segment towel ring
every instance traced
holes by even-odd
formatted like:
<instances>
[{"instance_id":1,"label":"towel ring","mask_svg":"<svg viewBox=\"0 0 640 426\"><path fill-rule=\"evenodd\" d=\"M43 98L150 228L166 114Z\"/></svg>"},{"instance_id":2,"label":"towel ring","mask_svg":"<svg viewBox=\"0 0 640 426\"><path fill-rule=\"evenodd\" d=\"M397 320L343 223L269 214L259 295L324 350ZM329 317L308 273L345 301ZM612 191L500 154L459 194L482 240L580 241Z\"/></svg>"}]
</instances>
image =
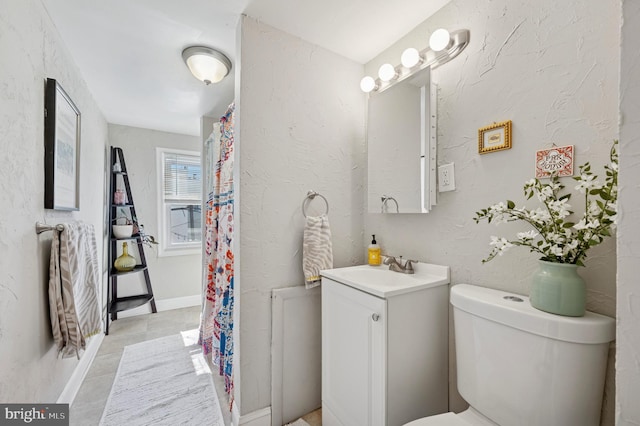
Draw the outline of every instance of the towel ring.
<instances>
[{"instance_id":1,"label":"towel ring","mask_svg":"<svg viewBox=\"0 0 640 426\"><path fill-rule=\"evenodd\" d=\"M392 200L395 204L396 208L396 213L399 213L399 208L397 200L393 197L382 195L381 199L382 203L381 208L381 213L385 213L385 208L387 208L387 202Z\"/></svg>"},{"instance_id":2,"label":"towel ring","mask_svg":"<svg viewBox=\"0 0 640 426\"><path fill-rule=\"evenodd\" d=\"M304 217L307 218L306 209L307 204L317 196L318 196L323 199L326 205L326 210L325 214L328 214L329 210L329 204L326 198L322 195L314 191L308 191L307 195L303 201L302 206L302 212Z\"/></svg>"}]
</instances>

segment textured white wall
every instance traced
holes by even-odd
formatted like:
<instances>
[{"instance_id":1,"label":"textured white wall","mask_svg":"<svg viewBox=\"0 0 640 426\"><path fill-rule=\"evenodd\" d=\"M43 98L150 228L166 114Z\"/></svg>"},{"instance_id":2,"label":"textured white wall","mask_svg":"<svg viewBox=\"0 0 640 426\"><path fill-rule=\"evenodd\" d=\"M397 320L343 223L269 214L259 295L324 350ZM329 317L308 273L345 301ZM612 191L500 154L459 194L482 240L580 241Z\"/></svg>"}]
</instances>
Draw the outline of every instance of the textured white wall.
<instances>
[{"instance_id":1,"label":"textured white wall","mask_svg":"<svg viewBox=\"0 0 640 426\"><path fill-rule=\"evenodd\" d=\"M530 276L536 268L537 257L525 249L517 248L485 265L480 262L489 252L489 235L509 236L526 228L521 224L493 226L485 223L476 225L472 219L477 210L508 198L523 204L522 184L533 176L535 150L552 145L575 144L577 165L590 161L603 180L602 165L607 162L609 149L618 132L618 80L620 17L620 3L616 0L581 2L505 0L488 1L452 0L449 4L365 66L368 75L374 75L383 62L398 64L401 51L407 47L425 48L431 31L441 27L453 30L467 27L471 32L471 43L460 56L433 72L433 78L438 85L438 164L455 163L456 191L439 194L438 205L428 215L365 215L365 235L375 233L384 252L451 266L452 284L469 283L528 295ZM610 240L590 251L586 267L580 271L588 286L588 309L614 317L616 310L616 271L615 240ZM513 146L511 150L482 155L477 152L477 128L508 119L513 120ZM603 424L611 424L613 416L613 355L611 358ZM451 409L460 410L465 405L453 391ZM578 209L581 198L575 194L572 203ZM566 179L565 184L572 189L574 181Z\"/></svg>"},{"instance_id":2,"label":"textured white wall","mask_svg":"<svg viewBox=\"0 0 640 426\"><path fill-rule=\"evenodd\" d=\"M47 288L51 233L35 236L35 221L45 221L52 224L81 220L95 225L99 248L98 259L102 262L101 238L103 234L104 152L107 136L107 125L57 32L39 0L8 0L0 9L0 68L3 72L0 87L0 165L0 188L0 359L0 402L55 402L77 364L75 359L58 360L53 345L49 315ZM44 206L44 84L47 77L57 79L81 111L80 211L76 212L45 211Z\"/></svg>"},{"instance_id":3,"label":"textured white wall","mask_svg":"<svg viewBox=\"0 0 640 426\"><path fill-rule=\"evenodd\" d=\"M109 144L123 149L128 174L137 214L147 233L159 239L157 198L158 194L156 155L156 147L187 150L201 152L200 137L118 125L109 124ZM158 257L158 247L151 248L145 247L145 254L149 268L151 282L156 300L160 300L197 295L201 294L201 254ZM118 279L119 296L138 294L146 291L142 274L131 274Z\"/></svg>"},{"instance_id":4,"label":"textured white wall","mask_svg":"<svg viewBox=\"0 0 640 426\"><path fill-rule=\"evenodd\" d=\"M617 307L618 321L617 336L616 393L616 424L622 426L640 424L640 406L637 399L640 394L640 303L640 295L638 291L638 264L640 260L640 249L637 244L640 239L640 193L638 183L640 179L640 93L640 41L637 36L637 29L640 24L640 3L635 1L624 1L622 8L623 19L621 53L620 99L621 124L620 131L621 143L618 245L618 282Z\"/></svg>"},{"instance_id":5,"label":"textured white wall","mask_svg":"<svg viewBox=\"0 0 640 426\"><path fill-rule=\"evenodd\" d=\"M241 383L236 382L241 398L240 411L244 414L270 405L271 289L303 284L302 261L302 234L304 222L301 206L308 190L312 189L326 197L330 205L329 215L333 237L334 263L336 267L360 263L364 260L362 241L364 194L364 98L358 87L363 68L358 64L246 17L241 20L240 92L236 93L237 119L236 159L240 180L237 184L237 226L241 227L239 247L236 252L239 263L236 269L236 293L240 298L240 361ZM325 208L321 201L315 200L308 213L313 214L313 207Z\"/></svg>"}]
</instances>

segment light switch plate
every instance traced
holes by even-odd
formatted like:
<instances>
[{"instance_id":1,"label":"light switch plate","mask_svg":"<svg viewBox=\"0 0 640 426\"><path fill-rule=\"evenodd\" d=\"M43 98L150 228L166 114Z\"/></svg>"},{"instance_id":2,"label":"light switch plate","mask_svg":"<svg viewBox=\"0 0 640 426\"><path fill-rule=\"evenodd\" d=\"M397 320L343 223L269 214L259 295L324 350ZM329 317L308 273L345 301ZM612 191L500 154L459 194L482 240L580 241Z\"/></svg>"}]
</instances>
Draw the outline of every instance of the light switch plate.
<instances>
[{"instance_id":1,"label":"light switch plate","mask_svg":"<svg viewBox=\"0 0 640 426\"><path fill-rule=\"evenodd\" d=\"M439 192L444 192L456 190L455 189L454 163L448 163L450 164L445 164L438 167L438 184Z\"/></svg>"}]
</instances>

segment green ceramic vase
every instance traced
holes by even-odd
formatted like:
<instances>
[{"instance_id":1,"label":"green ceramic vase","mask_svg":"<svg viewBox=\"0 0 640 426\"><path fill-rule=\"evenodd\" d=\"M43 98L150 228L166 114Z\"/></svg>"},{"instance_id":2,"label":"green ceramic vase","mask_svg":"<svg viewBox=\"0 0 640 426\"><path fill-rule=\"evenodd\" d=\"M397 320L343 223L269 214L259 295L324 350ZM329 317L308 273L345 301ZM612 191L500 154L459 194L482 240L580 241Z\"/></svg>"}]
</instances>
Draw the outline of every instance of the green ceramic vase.
<instances>
[{"instance_id":1,"label":"green ceramic vase","mask_svg":"<svg viewBox=\"0 0 640 426\"><path fill-rule=\"evenodd\" d=\"M578 265L572 264L555 263L539 260L539 269L533 276L530 292L530 301L532 306L540 310L554 314L566 316L579 317L585 315L586 295L586 288L584 280L577 272Z\"/></svg>"}]
</instances>

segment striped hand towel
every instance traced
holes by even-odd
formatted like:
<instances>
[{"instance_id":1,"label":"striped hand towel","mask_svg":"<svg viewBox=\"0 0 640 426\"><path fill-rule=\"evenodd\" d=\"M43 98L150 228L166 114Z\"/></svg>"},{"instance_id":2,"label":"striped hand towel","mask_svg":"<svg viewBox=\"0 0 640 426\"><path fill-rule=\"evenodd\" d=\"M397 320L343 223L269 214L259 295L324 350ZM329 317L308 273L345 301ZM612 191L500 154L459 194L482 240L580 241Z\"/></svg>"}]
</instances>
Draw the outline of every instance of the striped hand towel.
<instances>
[{"instance_id":1,"label":"striped hand towel","mask_svg":"<svg viewBox=\"0 0 640 426\"><path fill-rule=\"evenodd\" d=\"M308 289L316 287L320 285L321 279L319 272L324 269L331 269L333 266L333 259L331 237L328 215L324 214L316 217L307 216L303 236L303 269L305 280L305 287Z\"/></svg>"},{"instance_id":2,"label":"striped hand towel","mask_svg":"<svg viewBox=\"0 0 640 426\"><path fill-rule=\"evenodd\" d=\"M54 232L50 262L49 300L50 304L50 315L54 340L59 352L63 358L75 356L80 359L80 353L85 347L87 338L101 331L101 322L98 298L99 274L97 255L97 247L93 225L80 222L66 224L62 232Z\"/></svg>"}]
</instances>

